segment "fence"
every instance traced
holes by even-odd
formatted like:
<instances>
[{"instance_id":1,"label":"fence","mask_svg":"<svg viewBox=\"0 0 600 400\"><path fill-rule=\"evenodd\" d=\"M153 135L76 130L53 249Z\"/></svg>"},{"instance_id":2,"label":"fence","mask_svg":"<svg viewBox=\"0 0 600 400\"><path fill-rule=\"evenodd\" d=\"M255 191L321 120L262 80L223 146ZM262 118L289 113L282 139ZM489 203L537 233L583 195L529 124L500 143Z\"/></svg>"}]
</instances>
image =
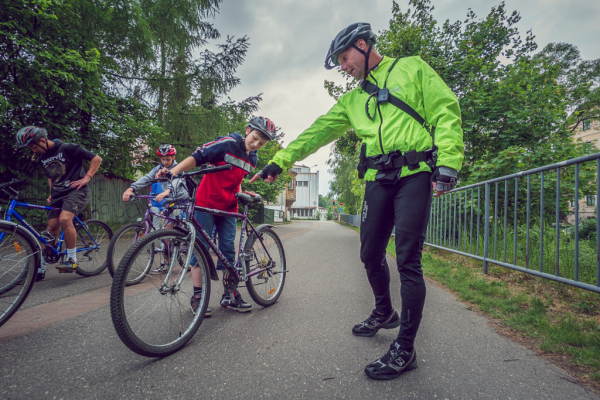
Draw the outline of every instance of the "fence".
<instances>
[{"instance_id":1,"label":"fence","mask_svg":"<svg viewBox=\"0 0 600 400\"><path fill-rule=\"evenodd\" d=\"M340 217L340 221L356 227L360 227L361 219L361 214L357 215L339 214Z\"/></svg>"},{"instance_id":2,"label":"fence","mask_svg":"<svg viewBox=\"0 0 600 400\"><path fill-rule=\"evenodd\" d=\"M593 229L588 229L581 238L580 231L584 225L580 223L580 194L585 194L594 202L600 198L600 153L598 153L514 174L459 188L433 200L426 240L426 245L483 261L483 271L487 274L490 263L581 288L600 293L600 234L600 222L598 206L593 213L597 221L592 221ZM570 220L575 223L571 226L565 222Z\"/></svg>"},{"instance_id":3,"label":"fence","mask_svg":"<svg viewBox=\"0 0 600 400\"><path fill-rule=\"evenodd\" d=\"M91 200L87 209L82 213L85 219L92 218L101 220L113 226L134 222L145 213L146 201L137 200L133 202L122 202L122 193L128 188L133 181L121 178L111 178L98 173L93 176L89 184L91 191ZM29 185L25 186L21 192L20 201L38 204L46 204L46 200L49 195L48 181L39 174ZM41 229L46 226L46 211L19 209L18 211L33 225ZM140 194L148 194L150 188L146 187L136 192Z\"/></svg>"}]
</instances>

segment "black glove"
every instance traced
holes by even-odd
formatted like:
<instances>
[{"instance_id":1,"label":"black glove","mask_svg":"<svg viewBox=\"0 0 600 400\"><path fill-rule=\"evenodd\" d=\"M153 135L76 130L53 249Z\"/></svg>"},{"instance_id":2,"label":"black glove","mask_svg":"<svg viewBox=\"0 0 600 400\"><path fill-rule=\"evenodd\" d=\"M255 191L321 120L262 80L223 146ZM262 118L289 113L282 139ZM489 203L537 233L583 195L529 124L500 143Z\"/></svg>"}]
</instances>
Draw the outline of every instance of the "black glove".
<instances>
[{"instance_id":1,"label":"black glove","mask_svg":"<svg viewBox=\"0 0 600 400\"><path fill-rule=\"evenodd\" d=\"M436 183L436 191L445 191L452 190L455 186L457 182L457 176L458 172L450 167L441 166L441 167L436 168L432 176L432 181Z\"/></svg>"},{"instance_id":2,"label":"black glove","mask_svg":"<svg viewBox=\"0 0 600 400\"><path fill-rule=\"evenodd\" d=\"M269 164L256 174L260 176L260 177L264 179L269 179L267 178L272 177L274 178L282 173L283 171L277 164L273 163Z\"/></svg>"}]
</instances>

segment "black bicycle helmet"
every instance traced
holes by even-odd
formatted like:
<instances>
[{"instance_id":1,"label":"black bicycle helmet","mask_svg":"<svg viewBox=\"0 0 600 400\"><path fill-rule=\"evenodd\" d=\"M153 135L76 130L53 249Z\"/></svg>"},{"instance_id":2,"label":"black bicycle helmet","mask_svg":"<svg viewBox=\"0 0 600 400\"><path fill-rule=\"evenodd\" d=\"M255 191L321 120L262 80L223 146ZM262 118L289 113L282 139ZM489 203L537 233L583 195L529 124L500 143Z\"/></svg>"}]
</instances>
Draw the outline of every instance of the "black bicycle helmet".
<instances>
[{"instance_id":1,"label":"black bicycle helmet","mask_svg":"<svg viewBox=\"0 0 600 400\"><path fill-rule=\"evenodd\" d=\"M16 137L16 147L21 148L33 143L37 142L39 139L48 137L47 131L43 128L33 126L29 126L21 129L17 132Z\"/></svg>"},{"instance_id":2,"label":"black bicycle helmet","mask_svg":"<svg viewBox=\"0 0 600 400\"><path fill-rule=\"evenodd\" d=\"M249 122L248 126L261 132L267 136L271 140L275 139L276 132L276 128L273 122L267 118L260 116L252 118Z\"/></svg>"},{"instance_id":3,"label":"black bicycle helmet","mask_svg":"<svg viewBox=\"0 0 600 400\"><path fill-rule=\"evenodd\" d=\"M160 156L174 156L176 155L176 151L175 147L169 144L165 144L160 146L157 150L157 155Z\"/></svg>"},{"instance_id":4,"label":"black bicycle helmet","mask_svg":"<svg viewBox=\"0 0 600 400\"><path fill-rule=\"evenodd\" d=\"M355 23L350 25L338 33L334 40L331 43L325 62L325 68L329 70L334 68L340 65L337 58L340 53L346 50L351 46L365 56L365 69L364 76L368 75L368 60L372 47L376 40L376 36L372 31L369 23ZM365 52L355 45L356 41L360 39L365 40L369 45L368 50Z\"/></svg>"}]
</instances>

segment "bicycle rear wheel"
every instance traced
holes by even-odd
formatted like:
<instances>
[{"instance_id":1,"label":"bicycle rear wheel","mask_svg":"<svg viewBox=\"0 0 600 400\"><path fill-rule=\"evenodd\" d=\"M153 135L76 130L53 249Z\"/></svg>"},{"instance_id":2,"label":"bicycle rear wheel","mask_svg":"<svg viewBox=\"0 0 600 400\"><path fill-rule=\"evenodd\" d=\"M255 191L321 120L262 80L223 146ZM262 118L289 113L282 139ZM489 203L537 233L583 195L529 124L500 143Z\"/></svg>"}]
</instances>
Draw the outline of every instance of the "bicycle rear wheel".
<instances>
[{"instance_id":1,"label":"bicycle rear wheel","mask_svg":"<svg viewBox=\"0 0 600 400\"><path fill-rule=\"evenodd\" d=\"M117 333L125 345L138 354L149 357L163 357L178 351L191 339L201 324L208 305L210 294L210 282L206 258L197 243L193 248L193 255L190 272L186 265L180 266L175 253L188 251L187 233L174 229L163 229L149 234L134 244L121 260L115 274L111 290L111 316ZM126 283L130 274L137 274L135 266L147 264L147 252L152 249L156 240L169 241L166 251L168 258L172 261L170 267L170 276L166 273L147 276L139 285L127 287ZM198 310L195 315L190 309L190 300L194 294L192 274L199 277L203 290ZM156 257L154 263L156 268L162 257ZM176 285L183 276L181 286Z\"/></svg>"},{"instance_id":2,"label":"bicycle rear wheel","mask_svg":"<svg viewBox=\"0 0 600 400\"><path fill-rule=\"evenodd\" d=\"M115 232L109 243L107 251L107 267L111 277L114 277L116 269L122 257L135 243L146 235L149 231L149 224L143 222L141 223L133 223L125 225ZM139 283L148 273L152 264L154 256L154 252L152 251L148 253L148 262L146 267L140 269L140 274L137 276L131 276L127 283L129 285Z\"/></svg>"},{"instance_id":3,"label":"bicycle rear wheel","mask_svg":"<svg viewBox=\"0 0 600 400\"><path fill-rule=\"evenodd\" d=\"M244 260L248 277L246 284L247 289L252 299L258 304L264 307L271 306L277 301L281 294L284 286L286 274L286 263L284 250L281 241L275 232L271 228L264 226L257 229L258 232L262 234L262 241L255 235L251 235L244 247L244 251L247 255ZM264 269L264 270L256 274L255 272Z\"/></svg>"},{"instance_id":4,"label":"bicycle rear wheel","mask_svg":"<svg viewBox=\"0 0 600 400\"><path fill-rule=\"evenodd\" d=\"M15 230L13 225L0 224L0 327L16 312L26 299L34 283L38 265L40 260L40 255L32 239L19 232L19 230Z\"/></svg>"},{"instance_id":5,"label":"bicycle rear wheel","mask_svg":"<svg viewBox=\"0 0 600 400\"><path fill-rule=\"evenodd\" d=\"M107 224L99 220L89 220L84 222L87 227L87 231L81 224L77 228L77 233L76 237L77 241L76 246L78 250L77 255L77 266L76 273L86 277L94 276L100 274L107 266L107 248L113 235L111 230ZM80 251L78 249L88 249Z\"/></svg>"}]
</instances>

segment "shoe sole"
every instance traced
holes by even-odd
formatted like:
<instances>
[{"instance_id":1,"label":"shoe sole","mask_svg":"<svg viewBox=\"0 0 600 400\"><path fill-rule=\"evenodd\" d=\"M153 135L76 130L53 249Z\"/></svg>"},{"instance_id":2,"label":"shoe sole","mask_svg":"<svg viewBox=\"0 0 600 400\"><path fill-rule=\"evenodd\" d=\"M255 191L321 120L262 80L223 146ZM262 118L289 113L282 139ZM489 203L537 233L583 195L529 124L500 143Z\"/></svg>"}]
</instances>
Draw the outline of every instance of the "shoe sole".
<instances>
[{"instance_id":1,"label":"shoe sole","mask_svg":"<svg viewBox=\"0 0 600 400\"><path fill-rule=\"evenodd\" d=\"M242 313L252 312L252 308L246 309L241 309L233 307L227 306L220 306L223 308L229 309Z\"/></svg>"},{"instance_id":2,"label":"shoe sole","mask_svg":"<svg viewBox=\"0 0 600 400\"><path fill-rule=\"evenodd\" d=\"M418 364L416 358L414 361L397 375L392 376L388 375L377 375L369 373L365 368L365 371L366 375L370 378L376 380L391 380L399 378L402 374L406 372L411 371L418 368Z\"/></svg>"},{"instance_id":3,"label":"shoe sole","mask_svg":"<svg viewBox=\"0 0 600 400\"><path fill-rule=\"evenodd\" d=\"M204 318L209 318L211 317L211 313L209 313L205 312ZM196 315L196 312L192 309L194 308L191 308L191 312L195 315Z\"/></svg>"},{"instance_id":4,"label":"shoe sole","mask_svg":"<svg viewBox=\"0 0 600 400\"><path fill-rule=\"evenodd\" d=\"M370 332L364 333L360 333L354 332L354 330L351 332L356 336L367 337L371 337L375 335L380 329L392 329L397 328L401 325L401 321L399 317L398 320L394 322L391 322L378 328L377 328Z\"/></svg>"},{"instance_id":5,"label":"shoe sole","mask_svg":"<svg viewBox=\"0 0 600 400\"><path fill-rule=\"evenodd\" d=\"M65 269L56 267L56 268L59 272L60 273L71 273L75 272L76 269L75 268L71 269Z\"/></svg>"}]
</instances>

